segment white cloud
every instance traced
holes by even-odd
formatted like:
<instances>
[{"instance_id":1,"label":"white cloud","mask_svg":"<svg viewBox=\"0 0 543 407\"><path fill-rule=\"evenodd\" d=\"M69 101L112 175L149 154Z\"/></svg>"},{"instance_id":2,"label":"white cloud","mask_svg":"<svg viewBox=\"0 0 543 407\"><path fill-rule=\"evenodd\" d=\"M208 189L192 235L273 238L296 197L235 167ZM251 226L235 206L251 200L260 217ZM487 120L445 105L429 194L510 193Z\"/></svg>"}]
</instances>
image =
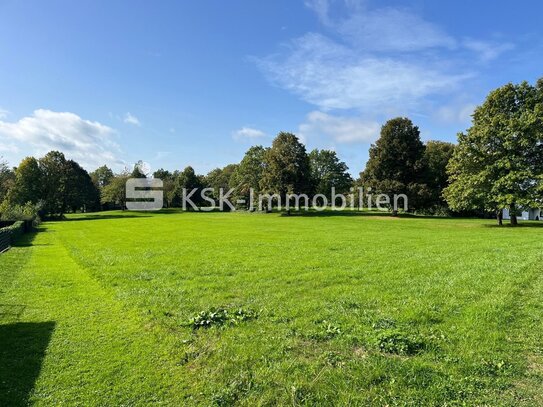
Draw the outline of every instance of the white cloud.
<instances>
[{"instance_id":1,"label":"white cloud","mask_svg":"<svg viewBox=\"0 0 543 407\"><path fill-rule=\"evenodd\" d=\"M329 4L328 0L306 0L305 5L316 13L322 23L326 25L330 25L330 21L328 16L329 12Z\"/></svg>"},{"instance_id":2,"label":"white cloud","mask_svg":"<svg viewBox=\"0 0 543 407\"><path fill-rule=\"evenodd\" d=\"M19 152L19 148L14 144L7 144L4 142L3 141L0 145L0 152L16 153ZM2 141L1 137L0 140L1 141Z\"/></svg>"},{"instance_id":3,"label":"white cloud","mask_svg":"<svg viewBox=\"0 0 543 407\"><path fill-rule=\"evenodd\" d=\"M311 138L324 136L330 138L339 143L354 143L358 142L365 143L371 143L377 139L380 131L380 126L377 122L364 120L359 118L351 117L334 116L320 111L313 111L307 115L305 122L299 126L300 135L302 139L307 140Z\"/></svg>"},{"instance_id":4,"label":"white cloud","mask_svg":"<svg viewBox=\"0 0 543 407\"><path fill-rule=\"evenodd\" d=\"M345 39L362 49L382 52L391 51L416 51L429 48L442 47L452 49L456 47L456 40L447 34L437 26L406 10L389 7L373 10L364 10L354 13L348 18L337 23L337 31L344 35Z\"/></svg>"},{"instance_id":5,"label":"white cloud","mask_svg":"<svg viewBox=\"0 0 543 407\"><path fill-rule=\"evenodd\" d=\"M344 0L306 0L306 5L315 12L328 34L310 32L289 41L276 54L254 59L260 69L269 80L323 111L338 109L353 109L369 117L398 112L405 114L423 110L426 103L444 95L453 95L466 85L467 80L477 75L477 64L472 62L474 53L478 62L484 62L498 57L507 50L514 46L510 43L493 43L480 40L455 38L440 27L405 7L370 7L368 1ZM470 64L463 63L468 57Z\"/></svg>"},{"instance_id":6,"label":"white cloud","mask_svg":"<svg viewBox=\"0 0 543 407\"><path fill-rule=\"evenodd\" d=\"M125 123L134 125L140 127L141 125L141 123L138 118L131 114L132 113L127 112L125 115L124 120Z\"/></svg>"},{"instance_id":7,"label":"white cloud","mask_svg":"<svg viewBox=\"0 0 543 407\"><path fill-rule=\"evenodd\" d=\"M9 111L2 108L0 108L0 119L6 118L9 114L10 113Z\"/></svg>"},{"instance_id":8,"label":"white cloud","mask_svg":"<svg viewBox=\"0 0 543 407\"><path fill-rule=\"evenodd\" d=\"M271 80L299 96L304 100L325 110L334 109L355 109L374 112L393 109L399 106L413 106L424 97L452 89L468 76L464 74L449 74L428 61L414 62L391 57L357 53L347 46L342 45L319 34L308 34L291 42L286 56L273 56L257 61L258 65Z\"/></svg>"},{"instance_id":9,"label":"white cloud","mask_svg":"<svg viewBox=\"0 0 543 407\"><path fill-rule=\"evenodd\" d=\"M5 141L17 143L17 148L25 151L25 154L32 154L41 155L51 150L58 150L63 152L68 158L73 159L90 170L102 164L121 164L115 155L119 150L119 146L112 140L116 132L111 128L98 122L85 120L73 113L67 112L56 112L44 109L34 110L33 115L25 117L15 122L0 121L0 135Z\"/></svg>"},{"instance_id":10,"label":"white cloud","mask_svg":"<svg viewBox=\"0 0 543 407\"><path fill-rule=\"evenodd\" d=\"M242 128L233 132L232 135L234 139L253 139L260 138L265 136L264 132L260 130L248 127L242 127Z\"/></svg>"},{"instance_id":11,"label":"white cloud","mask_svg":"<svg viewBox=\"0 0 543 407\"><path fill-rule=\"evenodd\" d=\"M475 52L479 55L479 59L483 62L487 62L497 58L503 53L510 50L514 48L513 44L509 42L499 43L492 43L484 41L469 39L463 40L463 46L467 49Z\"/></svg>"}]
</instances>

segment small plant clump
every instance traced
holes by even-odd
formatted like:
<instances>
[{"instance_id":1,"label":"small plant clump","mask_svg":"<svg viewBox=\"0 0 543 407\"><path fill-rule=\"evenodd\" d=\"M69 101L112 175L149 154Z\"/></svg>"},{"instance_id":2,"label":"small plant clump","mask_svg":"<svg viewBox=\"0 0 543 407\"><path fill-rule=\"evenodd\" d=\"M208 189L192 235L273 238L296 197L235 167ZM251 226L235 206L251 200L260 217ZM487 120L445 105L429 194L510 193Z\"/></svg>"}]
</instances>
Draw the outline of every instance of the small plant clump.
<instances>
[{"instance_id":1,"label":"small plant clump","mask_svg":"<svg viewBox=\"0 0 543 407\"><path fill-rule=\"evenodd\" d=\"M251 309L238 308L233 310L225 308L213 308L209 310L202 311L192 318L189 321L188 325L192 327L192 329L209 328L213 326L236 325L242 322L258 318L260 313Z\"/></svg>"},{"instance_id":2,"label":"small plant clump","mask_svg":"<svg viewBox=\"0 0 543 407\"><path fill-rule=\"evenodd\" d=\"M320 323L318 330L309 333L304 336L314 340L321 341L325 341L330 340L342 334L341 329L337 326L325 320Z\"/></svg>"},{"instance_id":3,"label":"small plant clump","mask_svg":"<svg viewBox=\"0 0 543 407\"><path fill-rule=\"evenodd\" d=\"M398 330L385 330L378 333L376 339L376 344L379 350L386 353L401 355L408 355L406 356L414 355L421 352L425 347L424 341L419 336L405 333L405 332Z\"/></svg>"}]
</instances>

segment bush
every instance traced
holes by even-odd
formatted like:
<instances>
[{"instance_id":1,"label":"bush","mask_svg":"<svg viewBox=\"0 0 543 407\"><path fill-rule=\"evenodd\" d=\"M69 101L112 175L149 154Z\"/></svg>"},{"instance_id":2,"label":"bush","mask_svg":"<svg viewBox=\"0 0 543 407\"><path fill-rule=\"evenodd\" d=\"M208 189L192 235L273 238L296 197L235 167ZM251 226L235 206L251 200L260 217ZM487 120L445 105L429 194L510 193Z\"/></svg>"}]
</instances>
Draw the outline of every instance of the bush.
<instances>
[{"instance_id":1,"label":"bush","mask_svg":"<svg viewBox=\"0 0 543 407\"><path fill-rule=\"evenodd\" d=\"M39 215L42 205L41 203L35 204L28 202L24 205L14 205L10 206L5 201L0 207L0 220L11 221L31 221L33 224L35 226L41 222Z\"/></svg>"},{"instance_id":2,"label":"bush","mask_svg":"<svg viewBox=\"0 0 543 407\"><path fill-rule=\"evenodd\" d=\"M2 228L0 228L0 253L8 248L9 248L13 241L25 232L25 222L21 221L17 221L12 225Z\"/></svg>"}]
</instances>

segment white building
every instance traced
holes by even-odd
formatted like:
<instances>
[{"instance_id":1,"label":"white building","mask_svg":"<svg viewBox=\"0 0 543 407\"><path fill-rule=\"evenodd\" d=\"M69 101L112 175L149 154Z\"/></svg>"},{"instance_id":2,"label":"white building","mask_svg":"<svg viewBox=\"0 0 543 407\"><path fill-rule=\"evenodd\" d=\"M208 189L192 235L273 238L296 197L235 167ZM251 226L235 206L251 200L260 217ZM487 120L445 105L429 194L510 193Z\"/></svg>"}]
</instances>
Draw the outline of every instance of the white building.
<instances>
[{"instance_id":1,"label":"white building","mask_svg":"<svg viewBox=\"0 0 543 407\"><path fill-rule=\"evenodd\" d=\"M543 214L543 210L539 208L537 209L527 209L522 211L521 215L517 216L517 219L522 220L543 220L542 218ZM509 209L508 210L507 208L503 210L503 219L505 220L509 220L510 216Z\"/></svg>"}]
</instances>

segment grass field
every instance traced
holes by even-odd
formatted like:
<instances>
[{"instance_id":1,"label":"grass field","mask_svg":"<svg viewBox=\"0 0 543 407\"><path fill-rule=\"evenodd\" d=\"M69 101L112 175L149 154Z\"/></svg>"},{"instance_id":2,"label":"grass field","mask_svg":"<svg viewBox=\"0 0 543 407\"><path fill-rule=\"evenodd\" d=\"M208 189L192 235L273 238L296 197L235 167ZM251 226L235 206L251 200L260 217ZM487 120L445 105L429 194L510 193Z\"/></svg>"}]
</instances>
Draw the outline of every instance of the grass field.
<instances>
[{"instance_id":1,"label":"grass field","mask_svg":"<svg viewBox=\"0 0 543 407\"><path fill-rule=\"evenodd\" d=\"M72 216L68 221L44 223L38 234L25 236L18 245L0 256L0 405L150 405L390 405L543 405L543 227L498 228L489 220L402 218L329 214L284 217L277 214L220 213L169 213L147 214L108 212L99 214ZM219 310L193 319L202 311Z\"/></svg>"}]
</instances>

